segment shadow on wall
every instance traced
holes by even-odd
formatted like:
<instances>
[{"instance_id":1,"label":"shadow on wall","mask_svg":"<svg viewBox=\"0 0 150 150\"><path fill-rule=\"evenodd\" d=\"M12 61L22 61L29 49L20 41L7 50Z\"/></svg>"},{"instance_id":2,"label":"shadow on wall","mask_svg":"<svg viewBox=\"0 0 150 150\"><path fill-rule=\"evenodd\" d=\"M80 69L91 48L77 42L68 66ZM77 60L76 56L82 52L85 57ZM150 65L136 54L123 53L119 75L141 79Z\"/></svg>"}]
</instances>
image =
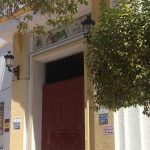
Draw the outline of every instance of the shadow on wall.
<instances>
[{"instance_id":1,"label":"shadow on wall","mask_svg":"<svg viewBox=\"0 0 150 150\"><path fill-rule=\"evenodd\" d=\"M5 72L5 58L2 56L0 56L0 92L2 90L2 86L4 78Z\"/></svg>"},{"instance_id":2,"label":"shadow on wall","mask_svg":"<svg viewBox=\"0 0 150 150\"><path fill-rule=\"evenodd\" d=\"M2 92L7 91L5 90L11 89L12 85L12 73L10 73L6 67L4 55L8 52L6 51L11 51L12 49L12 45L11 43L6 45L3 45L3 49L1 46L1 38L0 41L0 94L1 96Z\"/></svg>"},{"instance_id":3,"label":"shadow on wall","mask_svg":"<svg viewBox=\"0 0 150 150\"><path fill-rule=\"evenodd\" d=\"M0 103L3 102L4 102L4 112L3 119L6 120L4 119L9 119L10 117L10 111L11 99L11 95L12 79L12 74L8 72L7 68L4 66L6 66L5 64L5 60L4 56L7 52L8 51L12 50L12 44L6 44L8 45L3 44L7 42L3 41L1 43L1 38L0 40ZM0 132L0 150L3 146L3 149L8 150L9 148L10 139L9 138L9 133L7 134L4 133L6 132ZM0 126L0 127L4 128L4 125ZM2 131L4 131L3 128ZM1 121L0 123L1 125Z\"/></svg>"}]
</instances>

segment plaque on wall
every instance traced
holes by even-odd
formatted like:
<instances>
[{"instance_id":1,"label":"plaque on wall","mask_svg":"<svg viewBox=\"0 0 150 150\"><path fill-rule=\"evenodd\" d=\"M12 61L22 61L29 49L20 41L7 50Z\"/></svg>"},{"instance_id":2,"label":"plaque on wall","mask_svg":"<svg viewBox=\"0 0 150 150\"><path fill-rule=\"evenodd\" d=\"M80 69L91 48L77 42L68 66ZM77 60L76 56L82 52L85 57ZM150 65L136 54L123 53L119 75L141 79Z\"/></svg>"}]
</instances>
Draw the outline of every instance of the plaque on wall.
<instances>
[{"instance_id":1,"label":"plaque on wall","mask_svg":"<svg viewBox=\"0 0 150 150\"><path fill-rule=\"evenodd\" d=\"M10 119L5 119L5 125L4 132L9 132L10 124Z\"/></svg>"},{"instance_id":2,"label":"plaque on wall","mask_svg":"<svg viewBox=\"0 0 150 150\"><path fill-rule=\"evenodd\" d=\"M99 114L99 124L108 124L108 114Z\"/></svg>"},{"instance_id":3,"label":"plaque on wall","mask_svg":"<svg viewBox=\"0 0 150 150\"><path fill-rule=\"evenodd\" d=\"M21 120L20 117L14 117L13 120L13 128L16 129L20 129L20 124Z\"/></svg>"}]
</instances>

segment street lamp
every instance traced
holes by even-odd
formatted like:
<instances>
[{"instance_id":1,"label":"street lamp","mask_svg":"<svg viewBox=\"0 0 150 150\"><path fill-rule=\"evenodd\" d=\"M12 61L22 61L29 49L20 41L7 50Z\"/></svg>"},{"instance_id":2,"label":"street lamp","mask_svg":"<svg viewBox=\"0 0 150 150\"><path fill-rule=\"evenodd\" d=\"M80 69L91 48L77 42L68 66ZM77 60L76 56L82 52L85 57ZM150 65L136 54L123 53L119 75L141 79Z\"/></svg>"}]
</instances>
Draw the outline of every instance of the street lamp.
<instances>
[{"instance_id":1,"label":"street lamp","mask_svg":"<svg viewBox=\"0 0 150 150\"><path fill-rule=\"evenodd\" d=\"M82 23L84 35L84 37L88 38L87 39L88 41L88 39L91 35L91 30L95 24L95 23L96 22L91 19L91 15L87 15L86 18Z\"/></svg>"},{"instance_id":2,"label":"street lamp","mask_svg":"<svg viewBox=\"0 0 150 150\"><path fill-rule=\"evenodd\" d=\"M7 51L9 52L5 55L4 56L6 64L6 66L8 69L8 71L14 73L14 74L17 78L17 80L19 80L20 68L20 66L18 66L14 68L13 69L12 65L13 67L12 62L14 58L14 57L11 53L11 51Z\"/></svg>"}]
</instances>

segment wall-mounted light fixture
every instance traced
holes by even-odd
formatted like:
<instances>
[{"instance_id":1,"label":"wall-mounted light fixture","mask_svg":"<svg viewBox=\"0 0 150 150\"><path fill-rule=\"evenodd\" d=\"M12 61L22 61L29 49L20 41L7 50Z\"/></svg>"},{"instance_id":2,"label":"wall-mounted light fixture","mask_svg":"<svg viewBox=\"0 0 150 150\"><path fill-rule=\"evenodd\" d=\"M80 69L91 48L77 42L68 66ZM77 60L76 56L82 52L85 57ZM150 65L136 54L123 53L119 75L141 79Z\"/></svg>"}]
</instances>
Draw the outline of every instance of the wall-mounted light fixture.
<instances>
[{"instance_id":1,"label":"wall-mounted light fixture","mask_svg":"<svg viewBox=\"0 0 150 150\"><path fill-rule=\"evenodd\" d=\"M14 74L17 78L17 80L19 80L20 68L20 66L18 66L14 68L13 67L12 62L14 58L14 57L11 53L11 51L7 51L9 52L5 55L4 56L6 64L6 66L8 69L8 71L14 73Z\"/></svg>"},{"instance_id":2,"label":"wall-mounted light fixture","mask_svg":"<svg viewBox=\"0 0 150 150\"><path fill-rule=\"evenodd\" d=\"M88 38L86 39L89 40L89 38L91 35L91 30L95 24L95 20L94 22L91 18L91 15L87 15L86 18L82 23L83 27L84 37Z\"/></svg>"}]
</instances>

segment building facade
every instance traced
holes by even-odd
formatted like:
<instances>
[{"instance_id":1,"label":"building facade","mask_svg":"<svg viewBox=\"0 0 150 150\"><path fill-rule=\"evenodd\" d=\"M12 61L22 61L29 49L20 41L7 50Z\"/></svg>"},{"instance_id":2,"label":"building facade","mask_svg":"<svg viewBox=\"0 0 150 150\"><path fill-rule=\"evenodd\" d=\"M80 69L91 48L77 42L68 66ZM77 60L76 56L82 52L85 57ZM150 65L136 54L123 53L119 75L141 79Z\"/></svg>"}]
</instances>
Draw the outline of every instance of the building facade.
<instances>
[{"instance_id":1,"label":"building facade","mask_svg":"<svg viewBox=\"0 0 150 150\"><path fill-rule=\"evenodd\" d=\"M88 70L84 62L84 56L89 45L83 35L83 31L81 23L89 13L91 14L93 19L96 21L99 15L99 2L96 0L90 0L88 6L79 7L79 12L75 21L70 25L49 29L46 34L40 37L35 37L30 33L16 33L15 24L12 24L11 37L2 36L9 43L7 47L3 47L1 53L2 58L1 62L0 84L1 89L0 98L0 107L3 117L3 127L1 127L0 135L1 149L6 150L89 150L148 150L148 146L150 143L150 135L148 132L150 125L150 119L142 115L140 107L127 109L122 109L118 112L114 113L104 108L100 109L98 112L94 112L92 108L92 102L87 91L93 87L88 77ZM3 56L9 49L13 50L14 59L13 63L13 67L20 66L20 73L19 80L13 75L6 70ZM10 87L4 97L3 93L3 89L6 89ZM4 70L8 73L4 75ZM5 80L1 80L1 79L6 78ZM6 131L5 129L10 129Z\"/></svg>"}]
</instances>

